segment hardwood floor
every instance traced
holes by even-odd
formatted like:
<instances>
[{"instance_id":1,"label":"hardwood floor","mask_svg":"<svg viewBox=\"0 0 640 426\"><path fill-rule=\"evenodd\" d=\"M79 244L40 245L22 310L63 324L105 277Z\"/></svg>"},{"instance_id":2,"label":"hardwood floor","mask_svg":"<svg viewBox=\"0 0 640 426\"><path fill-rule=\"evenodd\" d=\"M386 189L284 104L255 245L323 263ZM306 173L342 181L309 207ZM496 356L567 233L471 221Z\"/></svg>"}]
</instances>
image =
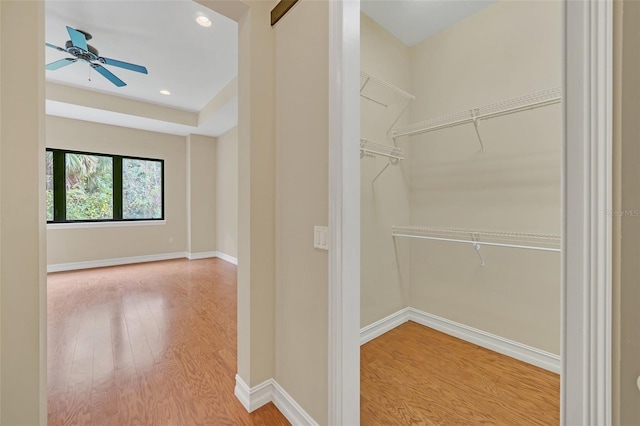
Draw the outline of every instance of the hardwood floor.
<instances>
[{"instance_id":1,"label":"hardwood floor","mask_svg":"<svg viewBox=\"0 0 640 426\"><path fill-rule=\"evenodd\" d=\"M236 267L219 259L206 259L195 261L179 260L51 274L48 278L48 420L50 425L90 424L97 425L181 425L196 424L219 425L287 425L286 420L272 403L249 415L233 395L236 367ZM559 421L559 377L551 373L416 324L408 322L361 347L361 425L415 424L436 425L557 425Z\"/></svg>"},{"instance_id":2,"label":"hardwood floor","mask_svg":"<svg viewBox=\"0 0 640 426\"><path fill-rule=\"evenodd\" d=\"M559 425L559 376L544 370L444 334L409 321L361 347L361 425L545 425Z\"/></svg>"},{"instance_id":3,"label":"hardwood floor","mask_svg":"<svg viewBox=\"0 0 640 426\"><path fill-rule=\"evenodd\" d=\"M236 364L236 267L219 259L206 259L197 261L179 260L50 274L48 280L48 425L90 424L95 425L181 425L196 424L219 425L287 425L287 420L271 403L251 414L247 413L234 395Z\"/></svg>"}]
</instances>

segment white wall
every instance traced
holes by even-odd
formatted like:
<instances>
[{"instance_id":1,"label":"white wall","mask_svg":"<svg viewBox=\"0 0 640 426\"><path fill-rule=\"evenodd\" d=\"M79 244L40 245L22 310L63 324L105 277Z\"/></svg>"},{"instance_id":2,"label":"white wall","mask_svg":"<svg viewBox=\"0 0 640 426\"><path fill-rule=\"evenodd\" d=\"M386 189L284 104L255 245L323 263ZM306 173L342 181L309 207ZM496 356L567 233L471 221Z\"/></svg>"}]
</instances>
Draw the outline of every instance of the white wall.
<instances>
[{"instance_id":1,"label":"white wall","mask_svg":"<svg viewBox=\"0 0 640 426\"><path fill-rule=\"evenodd\" d=\"M313 226L328 224L328 30L328 2L302 0L275 26L276 48L276 194L276 381L320 424L327 424L328 414L328 252L313 248Z\"/></svg>"},{"instance_id":2,"label":"white wall","mask_svg":"<svg viewBox=\"0 0 640 426\"><path fill-rule=\"evenodd\" d=\"M217 251L233 257L237 257L238 208L238 129L235 127L217 138L216 171L216 223Z\"/></svg>"},{"instance_id":3,"label":"white wall","mask_svg":"<svg viewBox=\"0 0 640 426\"><path fill-rule=\"evenodd\" d=\"M409 252L396 252L393 240L390 235L392 226L409 223L410 178L407 160L395 166L389 166L374 183L374 178L390 162L384 156L364 157L361 161L361 326L364 327L407 306L410 280ZM411 65L408 47L365 15L361 13L361 69L368 73L406 91L410 91L411 79ZM394 121L405 105L405 100L400 98L386 108L361 96L361 137L390 145L392 141L387 133ZM409 156L410 144L404 139L399 144ZM404 112L397 125L407 124L408 113Z\"/></svg>"},{"instance_id":4,"label":"white wall","mask_svg":"<svg viewBox=\"0 0 640 426\"><path fill-rule=\"evenodd\" d=\"M481 153L472 125L462 126L411 137L411 224L426 226L560 234L561 196L562 108L560 104L481 122L480 128L486 149ZM491 6L411 48L412 72L412 89L417 98L410 109L413 122L562 85L562 3L558 1L540 2L505 2ZM480 267L476 252L469 246L416 240L402 243L411 247L411 305L418 309L556 354L560 351L560 304L561 282L559 254L526 250L482 247L487 265Z\"/></svg>"}]
</instances>

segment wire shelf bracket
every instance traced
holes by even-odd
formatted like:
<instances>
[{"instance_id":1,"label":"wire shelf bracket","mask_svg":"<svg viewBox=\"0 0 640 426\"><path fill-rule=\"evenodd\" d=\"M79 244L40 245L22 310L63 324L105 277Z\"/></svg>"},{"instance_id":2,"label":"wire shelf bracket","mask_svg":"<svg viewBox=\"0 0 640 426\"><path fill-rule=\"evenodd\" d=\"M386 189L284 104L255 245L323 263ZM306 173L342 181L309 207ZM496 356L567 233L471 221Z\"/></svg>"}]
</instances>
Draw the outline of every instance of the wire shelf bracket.
<instances>
[{"instance_id":1,"label":"wire shelf bracket","mask_svg":"<svg viewBox=\"0 0 640 426\"><path fill-rule=\"evenodd\" d=\"M404 160L404 153L402 149L398 147L384 144L372 141L365 138L361 138L360 143L360 148L361 154L367 153L375 155L388 157L392 163L396 164L400 160Z\"/></svg>"},{"instance_id":2,"label":"wire shelf bracket","mask_svg":"<svg viewBox=\"0 0 640 426\"><path fill-rule=\"evenodd\" d=\"M485 260L480 250L482 246L489 246L533 250L551 252L561 252L561 240L559 236L548 234L520 233L494 231L428 227L418 226L393 226L392 231L392 237L411 238L438 241L456 243L468 244L472 245L479 257L481 266L485 266Z\"/></svg>"},{"instance_id":3,"label":"wire shelf bracket","mask_svg":"<svg viewBox=\"0 0 640 426\"><path fill-rule=\"evenodd\" d=\"M375 182L390 165L395 165L399 164L399 161L404 160L404 151L400 147L383 144L363 138L360 139L360 152L361 158L367 155L382 156L387 157L390 161L385 166L374 178L372 182Z\"/></svg>"},{"instance_id":4,"label":"wire shelf bracket","mask_svg":"<svg viewBox=\"0 0 640 426\"><path fill-rule=\"evenodd\" d=\"M394 140L399 137L404 136L412 136L446 128L472 123L474 126L482 151L484 151L484 144L479 131L479 121L542 107L559 103L562 101L562 93L560 88L556 87L482 106L410 124L404 127L392 129L391 133Z\"/></svg>"}]
</instances>

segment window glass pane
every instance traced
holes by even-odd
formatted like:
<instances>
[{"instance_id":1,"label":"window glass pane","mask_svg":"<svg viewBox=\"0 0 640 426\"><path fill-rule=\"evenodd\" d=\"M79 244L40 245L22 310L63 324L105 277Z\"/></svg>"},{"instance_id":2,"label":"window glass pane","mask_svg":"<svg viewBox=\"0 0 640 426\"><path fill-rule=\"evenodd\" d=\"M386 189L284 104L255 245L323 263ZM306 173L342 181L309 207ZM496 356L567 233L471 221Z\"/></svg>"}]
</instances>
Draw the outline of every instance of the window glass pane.
<instances>
[{"instance_id":1,"label":"window glass pane","mask_svg":"<svg viewBox=\"0 0 640 426\"><path fill-rule=\"evenodd\" d=\"M52 221L54 216L53 195L53 152L47 150L45 154L46 166L46 221Z\"/></svg>"},{"instance_id":2,"label":"window glass pane","mask_svg":"<svg viewBox=\"0 0 640 426\"><path fill-rule=\"evenodd\" d=\"M90 220L113 219L113 163L111 157L102 156L66 153L66 220Z\"/></svg>"},{"instance_id":3,"label":"window glass pane","mask_svg":"<svg viewBox=\"0 0 640 426\"><path fill-rule=\"evenodd\" d=\"M123 219L158 219L162 218L162 164L158 161L131 159L124 158L122 166L123 170Z\"/></svg>"}]
</instances>

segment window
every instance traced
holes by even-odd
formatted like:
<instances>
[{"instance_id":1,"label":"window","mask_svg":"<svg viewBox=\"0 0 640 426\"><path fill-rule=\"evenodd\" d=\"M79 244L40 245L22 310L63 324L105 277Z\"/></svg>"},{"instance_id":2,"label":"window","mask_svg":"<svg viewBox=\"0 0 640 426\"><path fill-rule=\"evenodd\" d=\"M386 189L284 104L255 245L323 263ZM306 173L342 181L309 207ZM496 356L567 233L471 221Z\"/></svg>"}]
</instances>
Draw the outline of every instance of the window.
<instances>
[{"instance_id":1,"label":"window","mask_svg":"<svg viewBox=\"0 0 640 426\"><path fill-rule=\"evenodd\" d=\"M114 218L113 205L113 161L112 157L72 153L65 153L66 219L71 221L104 220Z\"/></svg>"},{"instance_id":2,"label":"window","mask_svg":"<svg viewBox=\"0 0 640 426\"><path fill-rule=\"evenodd\" d=\"M53 152L49 151L46 151L45 159L46 161L46 213L47 221L52 221L54 217L53 194Z\"/></svg>"},{"instance_id":3,"label":"window","mask_svg":"<svg viewBox=\"0 0 640 426\"><path fill-rule=\"evenodd\" d=\"M47 221L53 223L111 221L164 220L164 160L127 157L123 156L52 149L47 149L46 156Z\"/></svg>"},{"instance_id":4,"label":"window","mask_svg":"<svg viewBox=\"0 0 640 426\"><path fill-rule=\"evenodd\" d=\"M123 219L138 219L149 218L158 219L162 218L162 165L159 161L125 158L122 161L122 197Z\"/></svg>"}]
</instances>

